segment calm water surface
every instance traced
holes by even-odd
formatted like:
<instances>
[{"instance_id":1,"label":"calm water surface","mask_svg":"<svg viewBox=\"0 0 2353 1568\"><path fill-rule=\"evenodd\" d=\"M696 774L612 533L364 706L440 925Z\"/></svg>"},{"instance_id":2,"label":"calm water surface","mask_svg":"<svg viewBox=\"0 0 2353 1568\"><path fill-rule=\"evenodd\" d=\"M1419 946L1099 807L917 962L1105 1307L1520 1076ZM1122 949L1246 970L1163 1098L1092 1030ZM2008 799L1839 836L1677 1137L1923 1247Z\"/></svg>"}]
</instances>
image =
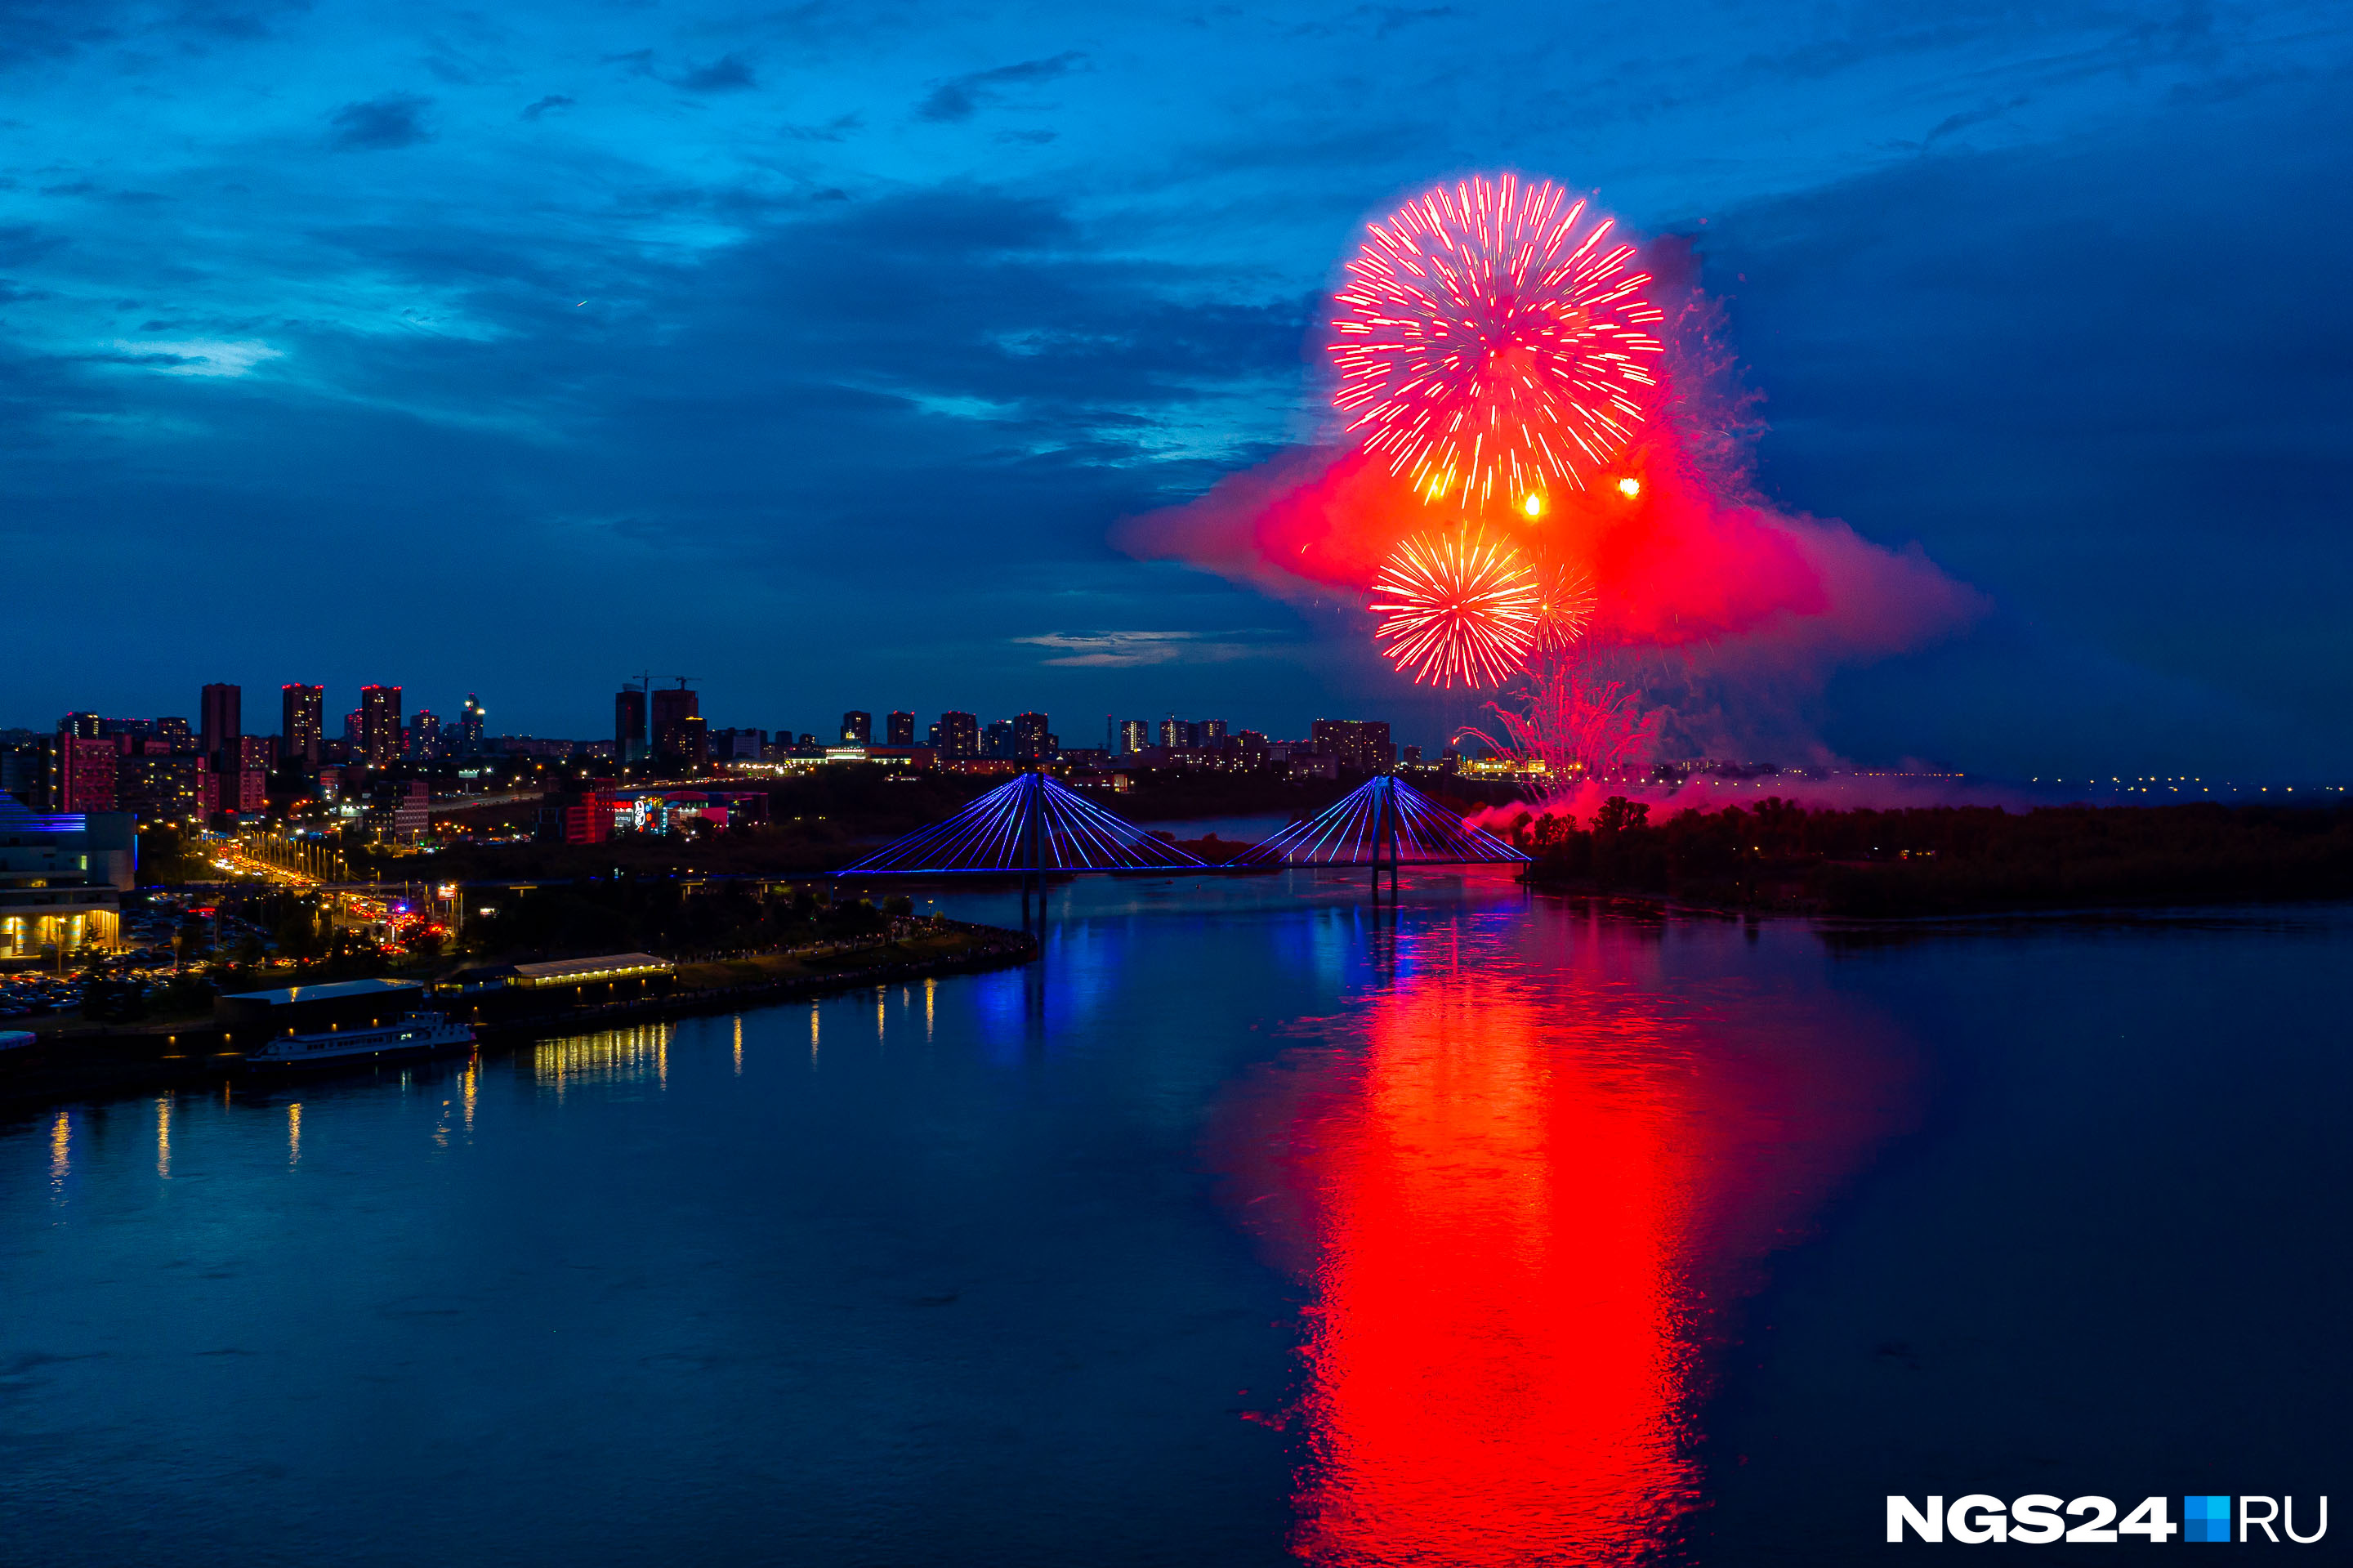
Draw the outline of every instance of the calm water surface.
<instances>
[{"instance_id":1,"label":"calm water surface","mask_svg":"<svg viewBox=\"0 0 2353 1568\"><path fill-rule=\"evenodd\" d=\"M1883 1494L2345 1491L2349 912L2339 909L1956 927L1894 938L1656 917L1536 897L1488 873L1409 878L1403 910L1373 912L1354 882L1087 880L1053 892L1044 961L1029 969L550 1043L470 1063L71 1108L0 1127L0 1536L11 1562L1044 1563L1835 1563L1877 1556ZM948 906L1010 922L1009 901L966 894Z\"/></svg>"}]
</instances>

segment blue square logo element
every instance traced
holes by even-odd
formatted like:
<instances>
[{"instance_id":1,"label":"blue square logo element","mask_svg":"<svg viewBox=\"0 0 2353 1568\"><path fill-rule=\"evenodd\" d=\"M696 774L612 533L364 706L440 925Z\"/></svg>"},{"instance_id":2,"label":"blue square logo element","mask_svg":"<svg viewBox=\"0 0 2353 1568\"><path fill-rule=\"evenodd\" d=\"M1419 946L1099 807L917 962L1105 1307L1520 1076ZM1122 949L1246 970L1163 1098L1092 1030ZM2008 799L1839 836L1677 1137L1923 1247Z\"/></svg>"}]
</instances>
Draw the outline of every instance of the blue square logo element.
<instances>
[{"instance_id":1,"label":"blue square logo element","mask_svg":"<svg viewBox=\"0 0 2353 1568\"><path fill-rule=\"evenodd\" d=\"M2188 1542L2230 1542L2233 1498L2227 1496L2185 1496L2184 1500L2185 1525L2183 1538Z\"/></svg>"}]
</instances>

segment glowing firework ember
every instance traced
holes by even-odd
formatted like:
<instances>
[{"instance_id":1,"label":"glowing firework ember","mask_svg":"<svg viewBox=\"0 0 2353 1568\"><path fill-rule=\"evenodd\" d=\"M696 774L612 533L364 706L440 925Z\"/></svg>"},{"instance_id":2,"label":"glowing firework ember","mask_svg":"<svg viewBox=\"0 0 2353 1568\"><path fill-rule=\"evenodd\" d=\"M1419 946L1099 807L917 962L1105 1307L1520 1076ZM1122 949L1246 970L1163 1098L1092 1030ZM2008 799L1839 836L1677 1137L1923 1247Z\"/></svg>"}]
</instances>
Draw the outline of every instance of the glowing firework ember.
<instances>
[{"instance_id":1,"label":"glowing firework ember","mask_svg":"<svg viewBox=\"0 0 2353 1568\"><path fill-rule=\"evenodd\" d=\"M1578 489L1630 443L1659 384L1649 364L1664 347L1647 329L1664 316L1642 293L1649 274L1630 270L1636 247L1609 241L1612 220L1594 217L1550 181L1526 185L1509 175L1433 189L1373 226L1337 296L1333 353L1343 381L1335 401L1365 447L1430 501L1449 497L1473 511L1497 503L1533 519L1547 510L1546 493L1556 484Z\"/></svg>"},{"instance_id":2,"label":"glowing firework ember","mask_svg":"<svg viewBox=\"0 0 2353 1568\"><path fill-rule=\"evenodd\" d=\"M1474 530L1450 536L1427 535L1409 539L1390 556L1372 588L1370 609L1383 619L1374 635L1398 670L1413 669L1417 683L1497 685L1523 668L1537 635L1540 593L1534 576L1514 549Z\"/></svg>"}]
</instances>

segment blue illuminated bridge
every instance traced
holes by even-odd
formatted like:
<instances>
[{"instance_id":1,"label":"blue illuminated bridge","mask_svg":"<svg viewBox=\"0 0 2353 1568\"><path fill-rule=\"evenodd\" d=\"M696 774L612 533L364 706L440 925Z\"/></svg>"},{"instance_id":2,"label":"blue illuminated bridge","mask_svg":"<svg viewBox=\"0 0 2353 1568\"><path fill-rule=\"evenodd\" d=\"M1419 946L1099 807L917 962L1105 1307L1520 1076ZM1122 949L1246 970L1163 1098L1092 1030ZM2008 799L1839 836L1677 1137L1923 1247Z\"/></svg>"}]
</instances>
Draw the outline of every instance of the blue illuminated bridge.
<instances>
[{"instance_id":1,"label":"blue illuminated bridge","mask_svg":"<svg viewBox=\"0 0 2353 1568\"><path fill-rule=\"evenodd\" d=\"M1376 872L1409 865L1523 863L1529 858L1507 842L1472 826L1392 776L1377 777L1309 821L1293 824L1222 865L1214 865L1101 809L1044 774L1031 771L983 796L947 820L893 841L834 874L838 876L1043 874L1060 872L1266 870L1280 867L1370 866Z\"/></svg>"}]
</instances>

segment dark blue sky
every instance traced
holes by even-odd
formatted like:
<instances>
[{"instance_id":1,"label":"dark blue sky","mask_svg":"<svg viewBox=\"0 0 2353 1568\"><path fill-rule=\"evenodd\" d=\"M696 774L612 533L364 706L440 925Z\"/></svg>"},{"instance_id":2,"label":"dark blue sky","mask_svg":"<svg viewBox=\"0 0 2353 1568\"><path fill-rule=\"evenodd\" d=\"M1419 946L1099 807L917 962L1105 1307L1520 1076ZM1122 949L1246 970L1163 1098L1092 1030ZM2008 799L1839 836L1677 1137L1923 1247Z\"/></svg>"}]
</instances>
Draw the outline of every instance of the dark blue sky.
<instances>
[{"instance_id":1,"label":"dark blue sky","mask_svg":"<svg viewBox=\"0 0 2353 1568\"><path fill-rule=\"evenodd\" d=\"M1997 607L1966 636L1832 681L1815 714L1830 744L1861 762L1921 757L1990 771L2353 772L2350 489L2353 485L2352 26L2342 5L1253 7L331 4L5 0L0 6L0 537L8 561L0 724L49 725L65 709L192 714L201 681L324 681L335 714L376 679L447 715L478 690L501 731L599 736L625 672L697 674L712 722L823 730L844 707L1050 711L1068 743L1169 708L1285 733L1343 711L1439 726L1348 639L1208 575L1118 555L1105 532L1315 429L1319 297L1363 218L1433 177L1510 166L1588 188L1641 231L1693 235L1769 418L1760 477L1778 502L1926 552Z\"/></svg>"}]
</instances>

